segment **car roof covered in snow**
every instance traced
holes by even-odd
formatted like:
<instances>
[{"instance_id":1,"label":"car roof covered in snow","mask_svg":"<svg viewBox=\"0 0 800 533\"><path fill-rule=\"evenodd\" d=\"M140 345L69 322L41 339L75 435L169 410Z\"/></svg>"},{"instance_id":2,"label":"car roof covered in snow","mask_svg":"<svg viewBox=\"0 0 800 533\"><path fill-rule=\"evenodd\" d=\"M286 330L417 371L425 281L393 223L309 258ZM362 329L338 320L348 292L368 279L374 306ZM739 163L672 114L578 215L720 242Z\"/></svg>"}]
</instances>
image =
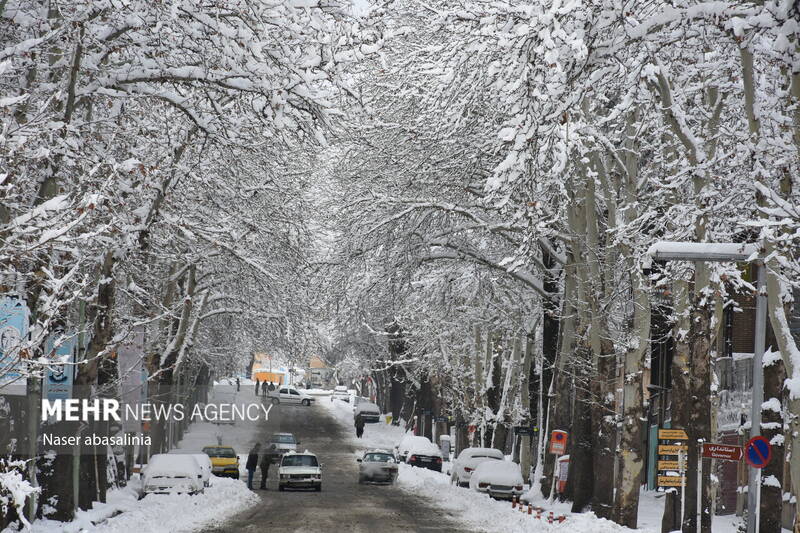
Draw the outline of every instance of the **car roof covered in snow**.
<instances>
[{"instance_id":1,"label":"car roof covered in snow","mask_svg":"<svg viewBox=\"0 0 800 533\"><path fill-rule=\"evenodd\" d=\"M504 459L504 455L502 451L492 448L472 447L470 448L466 448L459 453L458 459L462 459L479 456L484 456L496 458L500 459Z\"/></svg>"},{"instance_id":2,"label":"car roof covered in snow","mask_svg":"<svg viewBox=\"0 0 800 533\"><path fill-rule=\"evenodd\" d=\"M385 454L394 455L392 451L384 449L371 449L364 451L364 455L370 454L373 453L381 453Z\"/></svg>"},{"instance_id":3,"label":"car roof covered in snow","mask_svg":"<svg viewBox=\"0 0 800 533\"><path fill-rule=\"evenodd\" d=\"M502 460L504 461L487 461L479 463L472 474L471 481L504 484L523 484L520 465L510 461Z\"/></svg>"}]
</instances>

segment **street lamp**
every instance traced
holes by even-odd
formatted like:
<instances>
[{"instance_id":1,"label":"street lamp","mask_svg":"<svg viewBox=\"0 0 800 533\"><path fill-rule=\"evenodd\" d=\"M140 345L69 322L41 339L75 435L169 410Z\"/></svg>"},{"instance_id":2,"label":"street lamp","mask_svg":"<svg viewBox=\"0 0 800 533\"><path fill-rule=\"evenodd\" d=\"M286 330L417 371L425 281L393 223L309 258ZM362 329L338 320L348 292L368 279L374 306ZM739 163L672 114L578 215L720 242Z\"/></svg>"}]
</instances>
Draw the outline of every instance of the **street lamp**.
<instances>
[{"instance_id":1,"label":"street lamp","mask_svg":"<svg viewBox=\"0 0 800 533\"><path fill-rule=\"evenodd\" d=\"M763 260L759 255L760 249L759 245L751 243L702 243L661 241L653 244L646 253L655 260L666 261L719 262L749 262L755 266L757 271L756 288L756 316L753 365L751 419L750 438L761 436L761 407L763 400L763 357L765 350L767 298L765 290L765 276L766 272ZM749 468L748 475L748 508L747 533L755 533L758 529L758 512L761 477L761 469Z\"/></svg>"}]
</instances>

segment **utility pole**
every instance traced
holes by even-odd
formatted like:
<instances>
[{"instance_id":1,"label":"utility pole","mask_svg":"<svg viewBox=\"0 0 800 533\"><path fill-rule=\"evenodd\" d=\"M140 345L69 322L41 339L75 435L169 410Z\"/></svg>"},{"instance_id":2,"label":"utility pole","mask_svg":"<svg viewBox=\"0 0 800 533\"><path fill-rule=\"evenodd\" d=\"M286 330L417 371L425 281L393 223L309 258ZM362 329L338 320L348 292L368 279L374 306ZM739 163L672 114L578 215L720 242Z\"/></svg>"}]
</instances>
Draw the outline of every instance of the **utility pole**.
<instances>
[{"instance_id":1,"label":"utility pole","mask_svg":"<svg viewBox=\"0 0 800 533\"><path fill-rule=\"evenodd\" d=\"M751 439L761 435L761 407L764 395L763 390L764 386L763 375L763 356L765 351L766 337L767 298L765 282L766 274L766 268L762 260L753 264L757 270L756 295L756 316L752 387L751 423L750 434ZM756 533L759 528L761 469L750 467L748 471L748 498L747 533Z\"/></svg>"},{"instance_id":2,"label":"utility pole","mask_svg":"<svg viewBox=\"0 0 800 533\"><path fill-rule=\"evenodd\" d=\"M647 254L656 260L665 261L710 262L748 262L757 269L756 290L756 315L752 380L751 426L750 433L751 438L761 435L761 406L763 402L763 357L765 349L767 311L766 270L763 260L759 255L760 251L759 245L751 243L703 243L681 242L657 242L650 247ZM748 500L747 533L757 533L759 524L759 509L761 474L760 470L750 467L748 471ZM698 494L702 487L697 486ZM698 463L703 460L699 456Z\"/></svg>"}]
</instances>

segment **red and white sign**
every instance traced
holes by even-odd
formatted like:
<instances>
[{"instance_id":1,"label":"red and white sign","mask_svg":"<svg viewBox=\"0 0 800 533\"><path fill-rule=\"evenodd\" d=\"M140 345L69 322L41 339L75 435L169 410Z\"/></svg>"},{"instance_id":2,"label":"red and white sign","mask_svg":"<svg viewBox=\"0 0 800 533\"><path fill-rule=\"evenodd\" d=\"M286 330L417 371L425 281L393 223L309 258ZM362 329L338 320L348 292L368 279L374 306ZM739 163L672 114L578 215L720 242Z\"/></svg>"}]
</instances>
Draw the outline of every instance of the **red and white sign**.
<instances>
[{"instance_id":1,"label":"red and white sign","mask_svg":"<svg viewBox=\"0 0 800 533\"><path fill-rule=\"evenodd\" d=\"M702 449L702 456L706 458L720 459L724 460L739 461L743 456L743 449L741 446L711 443L704 443Z\"/></svg>"},{"instance_id":2,"label":"red and white sign","mask_svg":"<svg viewBox=\"0 0 800 533\"><path fill-rule=\"evenodd\" d=\"M549 450L551 454L561 455L566 453L567 442L568 438L568 433L564 431L558 430L553 430L550 441L550 446Z\"/></svg>"}]
</instances>

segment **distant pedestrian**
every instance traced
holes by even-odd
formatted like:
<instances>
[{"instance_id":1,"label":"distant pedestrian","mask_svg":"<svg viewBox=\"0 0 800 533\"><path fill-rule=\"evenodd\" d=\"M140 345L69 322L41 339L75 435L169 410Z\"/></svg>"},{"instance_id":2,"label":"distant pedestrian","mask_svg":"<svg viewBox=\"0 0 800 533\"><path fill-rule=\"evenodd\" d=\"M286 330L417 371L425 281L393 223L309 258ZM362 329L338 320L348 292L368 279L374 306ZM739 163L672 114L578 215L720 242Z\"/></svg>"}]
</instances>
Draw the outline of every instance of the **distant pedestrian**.
<instances>
[{"instance_id":1,"label":"distant pedestrian","mask_svg":"<svg viewBox=\"0 0 800 533\"><path fill-rule=\"evenodd\" d=\"M240 378L237 377L236 379L236 383L237 391L238 393L240 390Z\"/></svg>"},{"instance_id":2,"label":"distant pedestrian","mask_svg":"<svg viewBox=\"0 0 800 533\"><path fill-rule=\"evenodd\" d=\"M260 381L257 379L256 378L255 391L256 396L260 395L259 394L259 391Z\"/></svg>"},{"instance_id":3,"label":"distant pedestrian","mask_svg":"<svg viewBox=\"0 0 800 533\"><path fill-rule=\"evenodd\" d=\"M363 419L361 415L360 414L355 417L355 424L356 434L358 438L362 438L363 433L365 424Z\"/></svg>"},{"instance_id":4,"label":"distant pedestrian","mask_svg":"<svg viewBox=\"0 0 800 533\"><path fill-rule=\"evenodd\" d=\"M268 388L266 382L264 384L263 383L261 388L262 392L262 397L266 398L268 392Z\"/></svg>"},{"instance_id":5,"label":"distant pedestrian","mask_svg":"<svg viewBox=\"0 0 800 533\"><path fill-rule=\"evenodd\" d=\"M276 448L276 444L271 444L269 448L262 458L260 464L261 475L261 479L260 490L267 490L267 484L268 474L270 466L275 459Z\"/></svg>"},{"instance_id":6,"label":"distant pedestrian","mask_svg":"<svg viewBox=\"0 0 800 533\"><path fill-rule=\"evenodd\" d=\"M252 484L255 472L258 465L259 460L259 456L260 444L256 443L250 451L247 460L246 464L247 476L247 483L248 489L252 490Z\"/></svg>"},{"instance_id":7,"label":"distant pedestrian","mask_svg":"<svg viewBox=\"0 0 800 533\"><path fill-rule=\"evenodd\" d=\"M274 384L270 381L268 387L270 392L273 392L276 388Z\"/></svg>"}]
</instances>

